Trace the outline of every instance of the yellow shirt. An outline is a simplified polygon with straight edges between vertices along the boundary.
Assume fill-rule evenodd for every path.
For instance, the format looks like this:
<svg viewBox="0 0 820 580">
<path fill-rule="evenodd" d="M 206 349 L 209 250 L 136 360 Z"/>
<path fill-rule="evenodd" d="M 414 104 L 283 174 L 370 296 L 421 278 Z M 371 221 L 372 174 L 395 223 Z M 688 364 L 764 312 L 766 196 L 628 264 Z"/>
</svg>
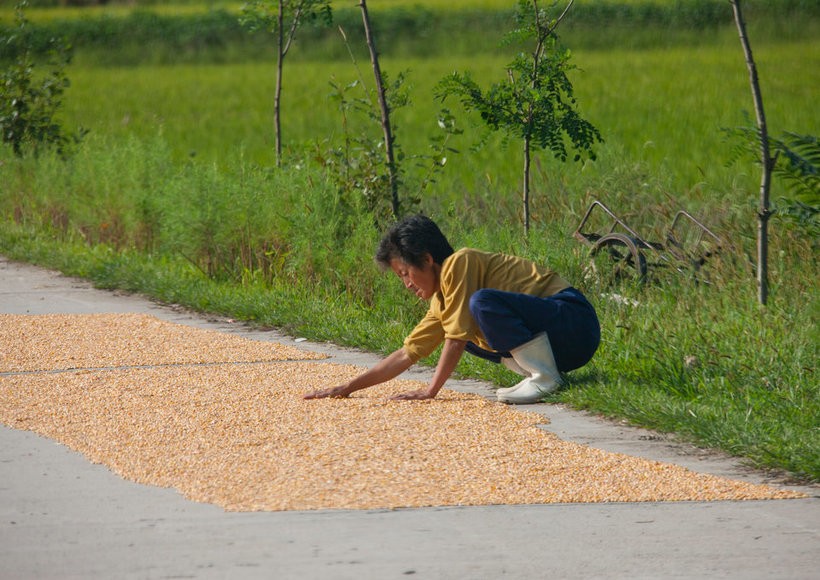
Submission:
<svg viewBox="0 0 820 580">
<path fill-rule="evenodd" d="M 444 260 L 440 274 L 440 291 L 432 297 L 428 311 L 424 317 L 404 341 L 404 349 L 413 362 L 430 355 L 446 338 L 473 342 L 482 348 L 491 350 L 469 310 L 469 299 L 476 290 L 487 288 L 527 294 L 540 297 L 551 296 L 571 286 L 556 273 L 523 258 L 497 253 L 490 253 L 464 247 Z"/>
</svg>

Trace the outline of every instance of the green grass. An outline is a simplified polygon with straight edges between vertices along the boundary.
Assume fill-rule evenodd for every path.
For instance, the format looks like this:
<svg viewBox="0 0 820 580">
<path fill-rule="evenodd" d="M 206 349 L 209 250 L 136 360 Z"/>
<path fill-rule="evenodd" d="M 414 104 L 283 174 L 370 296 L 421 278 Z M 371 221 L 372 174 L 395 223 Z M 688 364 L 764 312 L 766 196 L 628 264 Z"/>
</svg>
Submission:
<svg viewBox="0 0 820 580">
<path fill-rule="evenodd" d="M 638 195 L 640 191 L 612 191 L 633 187 L 655 196 L 667 194 L 695 202 L 729 195 L 733 201 L 757 188 L 757 169 L 752 165 L 725 166 L 730 155 L 721 128 L 748 124 L 743 112 L 752 111 L 747 74 L 739 46 L 730 43 L 688 49 L 678 48 L 639 51 L 577 51 L 574 81 L 582 112 L 600 129 L 606 142 L 598 149 L 600 159 L 581 170 L 573 164 L 562 165 L 542 156 L 536 188 L 578 196 L 589 190 L 606 197 Z M 74 68 L 70 73 L 72 85 L 66 96 L 64 120 L 69 127 L 83 127 L 96 134 L 120 137 L 135 135 L 144 139 L 163 133 L 177 162 L 191 158 L 228 166 L 239 158 L 266 165 L 273 164 L 272 99 L 275 73 L 272 64 L 252 64 Z M 776 135 L 787 129 L 816 134 L 820 125 L 818 110 L 807 105 L 820 82 L 820 42 L 770 43 L 758 47 L 759 70 L 771 132 Z M 284 145 L 299 156 L 307 145 L 340 139 L 343 118 L 330 99 L 330 79 L 346 83 L 359 77 L 350 63 L 299 63 L 286 71 L 282 101 Z M 433 98 L 433 84 L 451 70 L 471 70 L 477 78 L 500 79 L 507 58 L 485 58 L 480 62 L 454 59 L 385 60 L 382 67 L 390 76 L 408 70 L 413 106 L 396 111 L 397 134 L 406 154 L 423 153 L 436 130 L 435 115 L 440 105 Z M 479 131 L 474 120 L 461 115 L 461 124 L 470 133 L 454 144 L 462 153 L 453 156 L 432 195 L 447 202 L 465 191 L 486 195 L 516 196 L 520 178 L 518 147 L 491 141 L 492 146 L 474 154 L 470 149 L 477 143 Z M 373 86 L 364 62 L 363 81 Z M 93 108 L 86 105 L 102 95 Z M 457 112 L 457 102 L 447 104 Z"/>
<path fill-rule="evenodd" d="M 771 303 L 766 309 L 756 304 L 753 266 L 758 167 L 748 160 L 726 167 L 730 152 L 719 128 L 746 124 L 742 113 L 751 109 L 747 73 L 736 35 L 730 27 L 701 32 L 695 42 L 634 50 L 615 43 L 605 49 L 576 49 L 574 82 L 581 109 L 606 138 L 596 162 L 581 166 L 537 157 L 532 236 L 524 241 L 519 221 L 520 154 L 517 145 L 494 138 L 480 151 L 472 151 L 481 130 L 452 104 L 467 132 L 436 185 L 423 196 L 422 207 L 439 221 L 456 246 L 467 245 L 525 255 L 550 264 L 593 298 L 603 323 L 603 344 L 593 363 L 569 376 L 569 386 L 552 399 L 679 435 L 698 444 L 724 449 L 759 466 L 782 469 L 807 480 L 820 481 L 820 399 L 816 377 L 818 307 L 816 241 L 777 216 L 772 220 Z M 50 154 L 17 159 L 0 147 L 0 252 L 94 280 L 99 286 L 140 291 L 161 300 L 384 354 L 396 348 L 424 310 L 391 276 L 380 274 L 370 258 L 379 233 L 354 193 L 337 191 L 314 159 L 314 153 L 340 143 L 342 118 L 329 99 L 331 77 L 345 83 L 357 77 L 349 61 L 295 61 L 285 70 L 284 135 L 288 153 L 284 170 L 272 170 L 272 63 L 103 66 L 81 56 L 71 69 L 62 122 L 91 131 L 68 162 Z M 710 285 L 658 270 L 648 288 L 603 287 L 584 277 L 588 251 L 570 236 L 581 215 L 593 198 L 603 199 L 649 237 L 660 240 L 669 217 L 681 206 L 700 216 L 728 242 L 725 252 L 708 264 Z M 771 131 L 817 134 L 820 115 L 812 105 L 820 82 L 820 43 L 808 33 L 786 41 L 772 29 L 753 38 Z M 451 69 L 468 70 L 487 83 L 501 76 L 508 56 L 385 58 L 382 66 L 391 76 L 408 69 L 413 105 L 395 112 L 399 139 L 406 154 L 424 151 L 435 128 L 433 84 Z M 517 379 L 503 368 L 466 357 L 458 372 L 507 386 Z M 613 301 L 612 292 L 637 301 L 636 308 Z M 379 129 L 354 118 L 356 134 Z M 774 201 L 785 191 L 775 182 Z"/>
</svg>

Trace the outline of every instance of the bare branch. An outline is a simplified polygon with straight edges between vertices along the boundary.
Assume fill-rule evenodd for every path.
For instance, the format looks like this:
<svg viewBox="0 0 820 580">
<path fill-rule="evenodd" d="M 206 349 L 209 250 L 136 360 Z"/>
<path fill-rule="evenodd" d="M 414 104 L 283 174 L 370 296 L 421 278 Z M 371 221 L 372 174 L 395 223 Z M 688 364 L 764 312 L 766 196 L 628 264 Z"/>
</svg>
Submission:
<svg viewBox="0 0 820 580">
<path fill-rule="evenodd" d="M 573 4 L 575 0 L 570 0 L 567 6 L 562 13 L 556 20 L 554 24 L 547 33 L 552 34 L 566 15 Z"/>
</svg>

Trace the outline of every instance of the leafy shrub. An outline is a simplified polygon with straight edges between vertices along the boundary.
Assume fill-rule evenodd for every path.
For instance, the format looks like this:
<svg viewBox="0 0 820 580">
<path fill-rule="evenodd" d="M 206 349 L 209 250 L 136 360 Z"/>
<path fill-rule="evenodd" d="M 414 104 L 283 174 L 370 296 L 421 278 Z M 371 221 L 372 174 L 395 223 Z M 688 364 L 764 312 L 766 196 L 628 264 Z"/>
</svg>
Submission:
<svg viewBox="0 0 820 580">
<path fill-rule="evenodd" d="M 71 59 L 71 51 L 65 43 L 55 38 L 49 39 L 49 71 L 39 79 L 35 74 L 35 64 L 26 32 L 28 23 L 22 11 L 27 2 L 21 2 L 16 8 L 17 30 L 0 37 L 0 44 L 10 47 L 18 56 L 0 75 L 0 134 L 4 143 L 10 144 L 16 155 L 22 156 L 26 145 L 31 145 L 37 151 L 43 146 L 55 146 L 60 153 L 65 153 L 67 146 L 76 139 L 65 132 L 56 119 L 64 91 L 70 85 L 65 70 Z"/>
</svg>

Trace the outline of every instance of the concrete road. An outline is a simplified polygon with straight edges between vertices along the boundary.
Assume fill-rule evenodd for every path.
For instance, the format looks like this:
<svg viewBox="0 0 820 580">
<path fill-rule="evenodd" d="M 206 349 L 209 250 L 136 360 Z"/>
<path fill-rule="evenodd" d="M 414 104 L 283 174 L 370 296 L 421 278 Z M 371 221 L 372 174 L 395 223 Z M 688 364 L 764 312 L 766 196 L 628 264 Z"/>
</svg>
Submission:
<svg viewBox="0 0 820 580">
<path fill-rule="evenodd" d="M 414 577 L 427 579 L 566 578 L 759 578 L 820 579 L 820 494 L 817 487 L 789 487 L 809 493 L 809 499 L 743 502 L 457 507 L 396 510 L 228 513 L 215 506 L 188 501 L 175 491 L 130 483 L 50 439 L 0 426 L 0 579 L 93 578 L 167 578 L 382 579 Z M 0 312 L 20 314 L 118 312 L 146 312 L 166 320 L 289 344 L 293 338 L 156 304 L 138 296 L 95 290 L 88 283 L 0 258 Z M 543 413 L 552 421 L 546 428 L 564 438 L 596 447 L 674 463 L 699 471 L 749 481 L 783 485 L 716 453 L 704 452 L 650 432 L 612 423 L 554 405 L 527 406 L 527 410 Z M 378 360 L 372 355 L 328 345 L 300 342 L 298 346 L 329 353 L 334 361 L 368 366 Z M 491 389 L 477 381 L 448 382 L 450 388 L 488 395 Z M 430 370 L 418 368 L 407 376 L 424 380 Z"/>
</svg>

